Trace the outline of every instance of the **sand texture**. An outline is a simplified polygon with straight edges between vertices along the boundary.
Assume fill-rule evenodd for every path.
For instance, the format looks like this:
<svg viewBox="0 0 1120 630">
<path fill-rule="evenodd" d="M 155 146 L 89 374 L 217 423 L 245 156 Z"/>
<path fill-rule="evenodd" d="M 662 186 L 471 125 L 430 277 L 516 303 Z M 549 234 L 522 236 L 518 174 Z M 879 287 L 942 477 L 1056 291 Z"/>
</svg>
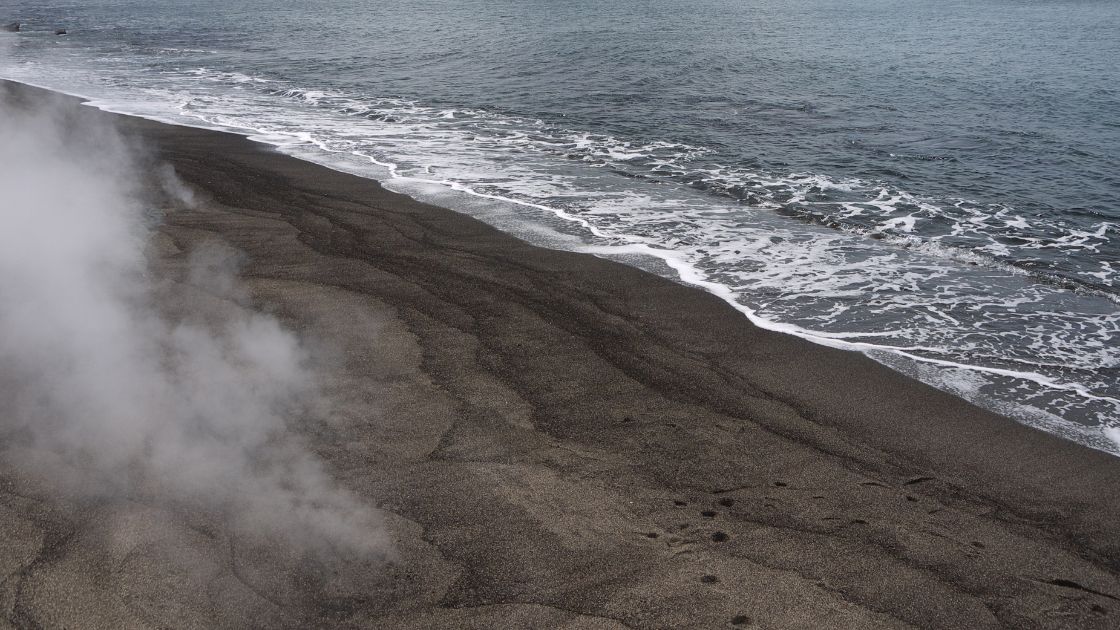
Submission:
<svg viewBox="0 0 1120 630">
<path fill-rule="evenodd" d="M 109 119 L 149 149 L 151 165 L 170 164 L 197 197 L 192 209 L 163 198 L 164 221 L 152 243 L 153 266 L 176 281 L 163 294 L 167 309 L 252 308 L 275 315 L 284 326 L 324 349 L 315 358 L 331 408 L 293 422 L 291 429 L 341 485 L 381 512 L 393 555 L 386 561 L 343 555 L 308 556 L 233 534 L 214 515 L 184 511 L 149 493 L 76 498 L 57 494 L 7 449 L 0 468 L 0 627 L 27 628 L 922 628 L 1120 628 L 1120 461 L 1017 424 L 886 369 L 869 359 L 756 328 L 719 298 L 601 258 L 536 248 L 468 217 L 384 191 L 377 183 L 292 159 L 238 136 L 167 125 L 83 109 L 78 116 Z M 188 251 L 217 240 L 245 253 L 241 275 L 250 305 L 228 304 L 182 277 Z M 6 83 L 6 98 L 27 102 L 56 97 Z"/>
</svg>

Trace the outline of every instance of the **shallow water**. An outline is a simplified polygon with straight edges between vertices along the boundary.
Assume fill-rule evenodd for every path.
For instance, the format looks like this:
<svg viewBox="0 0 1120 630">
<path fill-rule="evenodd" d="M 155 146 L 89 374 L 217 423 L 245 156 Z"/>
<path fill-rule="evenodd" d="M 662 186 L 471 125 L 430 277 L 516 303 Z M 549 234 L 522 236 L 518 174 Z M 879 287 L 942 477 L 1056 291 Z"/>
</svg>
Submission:
<svg viewBox="0 0 1120 630">
<path fill-rule="evenodd" d="M 885 363 L 1013 417 L 1093 446 L 1120 453 L 1109 427 L 1120 426 L 1120 37 L 1120 4 L 1113 2 L 958 2 L 747 0 L 741 2 L 405 0 L 387 3 L 334 0 L 319 2 L 102 1 L 71 3 L 16 0 L 0 10 L 0 21 L 23 20 L 25 33 L 0 36 L 0 75 L 96 98 L 107 109 L 249 133 L 304 158 L 387 180 L 391 187 L 471 213 L 536 242 L 608 255 L 700 285 L 728 299 L 759 324 L 869 353 Z"/>
</svg>

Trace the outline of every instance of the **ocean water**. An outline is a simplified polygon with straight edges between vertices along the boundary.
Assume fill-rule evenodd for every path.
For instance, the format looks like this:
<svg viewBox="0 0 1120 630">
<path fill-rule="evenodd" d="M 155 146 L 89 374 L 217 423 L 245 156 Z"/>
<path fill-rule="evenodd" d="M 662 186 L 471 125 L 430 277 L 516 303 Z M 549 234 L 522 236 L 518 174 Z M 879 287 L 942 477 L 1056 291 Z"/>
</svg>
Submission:
<svg viewBox="0 0 1120 630">
<path fill-rule="evenodd" d="M 1087 445 L 1120 453 L 1120 2 L 1101 1 L 987 0 L 924 2 L 905 0 L 400 0 L 396 1 L 8 0 L 0 7 L 0 23 L 21 20 L 23 33 L 0 33 L 0 76 L 90 97 L 104 109 L 244 133 L 299 157 L 382 180 L 389 187 L 481 218 L 533 242 L 612 257 L 713 291 L 760 325 L 857 351 L 989 408 Z"/>
</svg>

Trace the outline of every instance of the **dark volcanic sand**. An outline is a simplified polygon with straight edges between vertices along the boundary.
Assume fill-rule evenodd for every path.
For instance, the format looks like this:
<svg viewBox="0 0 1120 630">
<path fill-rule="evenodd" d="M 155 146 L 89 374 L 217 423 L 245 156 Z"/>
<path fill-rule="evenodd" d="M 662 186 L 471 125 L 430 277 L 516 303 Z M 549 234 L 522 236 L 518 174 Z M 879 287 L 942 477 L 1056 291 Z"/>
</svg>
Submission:
<svg viewBox="0 0 1120 630">
<path fill-rule="evenodd" d="M 112 118 L 199 192 L 200 208 L 169 211 L 154 244 L 159 267 L 175 271 L 193 244 L 217 237 L 246 252 L 245 282 L 257 307 L 277 314 L 287 327 L 336 351 L 320 367 L 335 405 L 329 417 L 308 419 L 298 430 L 341 483 L 384 511 L 397 558 L 387 565 L 348 557 L 293 561 L 283 549 L 261 547 L 142 496 L 65 501 L 2 461 L 0 483 L 0 605 L 10 625 L 23 628 L 232 628 L 255 627 L 456 628 L 628 628 L 701 627 L 836 628 L 918 627 L 1109 628 L 1120 627 L 1120 461 L 988 413 L 854 355 L 755 328 L 717 297 L 606 260 L 533 247 L 472 219 L 385 191 L 376 183 L 285 157 L 238 136 L 112 116 L 85 107 L 79 116 Z M 57 96 L 6 83 L 7 97 L 28 102 Z"/>
</svg>

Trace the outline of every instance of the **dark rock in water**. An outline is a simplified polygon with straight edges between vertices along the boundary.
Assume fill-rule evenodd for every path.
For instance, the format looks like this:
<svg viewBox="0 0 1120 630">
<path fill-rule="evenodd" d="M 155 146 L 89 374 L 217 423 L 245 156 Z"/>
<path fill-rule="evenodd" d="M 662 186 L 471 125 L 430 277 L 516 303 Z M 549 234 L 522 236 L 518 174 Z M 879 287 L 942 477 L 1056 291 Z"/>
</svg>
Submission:
<svg viewBox="0 0 1120 630">
<path fill-rule="evenodd" d="M 67 30 L 65 29 L 56 29 L 55 31 L 55 35 L 67 35 Z"/>
<path fill-rule="evenodd" d="M 12 23 L 5 24 L 2 28 L 3 31 L 12 32 L 19 32 L 21 24 L 18 22 L 10 22 Z"/>
</svg>

